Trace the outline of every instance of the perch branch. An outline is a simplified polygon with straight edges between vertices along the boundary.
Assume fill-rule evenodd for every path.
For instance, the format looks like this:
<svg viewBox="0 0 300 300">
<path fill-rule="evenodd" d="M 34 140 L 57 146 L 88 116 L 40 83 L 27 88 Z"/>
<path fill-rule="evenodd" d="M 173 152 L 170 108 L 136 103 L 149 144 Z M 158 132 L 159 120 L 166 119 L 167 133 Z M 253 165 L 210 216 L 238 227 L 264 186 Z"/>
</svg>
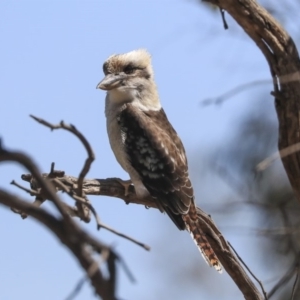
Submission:
<svg viewBox="0 0 300 300">
<path fill-rule="evenodd" d="M 78 178 L 77 186 L 78 190 L 78 196 L 83 198 L 82 189 L 82 185 L 84 178 L 90 169 L 90 167 L 95 158 L 92 148 L 90 144 L 82 133 L 76 129 L 75 125 L 67 125 L 62 121 L 58 124 L 54 125 L 40 118 L 31 115 L 29 116 L 39 123 L 48 127 L 52 130 L 59 129 L 63 129 L 68 131 L 74 134 L 81 142 L 86 150 L 88 155 L 83 166 Z M 80 201 L 77 201 L 76 204 L 80 218 L 86 222 L 90 222 L 90 211 L 87 206 Z M 55 167 L 51 166 L 51 170 Z"/>
<path fill-rule="evenodd" d="M 198 216 L 201 223 L 202 229 L 206 235 L 216 254 L 220 260 L 224 268 L 232 278 L 243 293 L 246 299 L 256 300 L 260 300 L 264 299 L 248 275 L 244 270 L 238 259 L 231 249 L 227 242 L 212 220 L 209 215 L 208 215 L 199 208 L 197 208 Z M 83 191 L 85 195 L 98 195 L 114 197 L 121 199 L 127 204 L 131 203 L 134 204 L 138 204 L 153 208 L 157 208 L 156 202 L 151 199 L 152 198 L 142 199 L 137 198 L 133 186 L 130 186 L 126 197 L 125 195 L 125 189 L 118 178 L 110 178 L 108 179 L 95 179 L 91 180 L 85 179 L 83 182 Z M 70 188 L 74 187 L 76 191 L 77 178 L 66 175 L 58 179 Z M 31 180 L 30 174 L 25 174 L 21 177 L 27 181 Z M 43 177 L 47 177 L 47 174 L 43 174 Z M 60 189 L 57 185 L 56 188 Z"/>
<path fill-rule="evenodd" d="M 30 158 L 23 153 L 8 151 L 3 148 L 0 140 L 0 162 L 9 161 L 17 162 L 25 167 L 33 174 L 27 177 L 34 177 L 36 181 L 43 191 L 46 199 L 51 199 L 60 214 L 60 217 L 56 217 L 45 210 L 34 204 L 29 203 L 18 197 L 4 191 L 0 189 L 0 203 L 7 207 L 11 207 L 28 215 L 34 218 L 45 226 L 54 233 L 63 244 L 72 252 L 79 262 L 89 278 L 97 294 L 104 300 L 116 300 L 115 294 L 116 276 L 116 262 L 120 259 L 110 248 L 96 240 L 76 224 L 65 209 L 64 203 L 58 197 L 55 189 L 49 179 L 49 175 L 42 177 L 37 167 Z M 98 254 L 108 253 L 106 262 L 108 266 L 108 278 L 103 277 L 99 267 L 91 267 L 97 264 L 86 245 L 90 245 Z"/>
<path fill-rule="evenodd" d="M 72 133 L 81 141 L 85 148 L 87 152 L 88 156 L 86 159 L 78 178 L 78 194 L 81 198 L 82 196 L 82 184 L 85 177 L 89 170 L 92 163 L 95 159 L 95 157 L 94 153 L 90 144 L 85 137 L 80 131 L 78 131 L 74 125 L 67 125 L 62 121 L 61 120 L 60 124 L 54 125 L 40 118 L 30 115 L 31 119 L 32 118 L 39 123 L 48 127 L 52 130 L 59 129 L 64 129 Z"/>
</svg>

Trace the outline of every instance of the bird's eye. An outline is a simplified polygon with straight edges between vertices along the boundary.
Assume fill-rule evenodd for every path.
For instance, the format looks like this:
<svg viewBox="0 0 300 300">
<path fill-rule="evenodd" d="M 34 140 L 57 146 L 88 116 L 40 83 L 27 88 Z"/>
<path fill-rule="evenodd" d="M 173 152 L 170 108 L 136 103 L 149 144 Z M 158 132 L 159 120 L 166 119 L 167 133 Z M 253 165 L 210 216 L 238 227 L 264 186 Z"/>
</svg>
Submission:
<svg viewBox="0 0 300 300">
<path fill-rule="evenodd" d="M 135 68 L 131 65 L 127 65 L 124 69 L 124 73 L 127 74 L 132 74 L 135 70 Z"/>
<path fill-rule="evenodd" d="M 103 71 L 106 76 L 109 72 L 108 71 L 108 64 L 106 61 L 103 65 Z"/>
</svg>

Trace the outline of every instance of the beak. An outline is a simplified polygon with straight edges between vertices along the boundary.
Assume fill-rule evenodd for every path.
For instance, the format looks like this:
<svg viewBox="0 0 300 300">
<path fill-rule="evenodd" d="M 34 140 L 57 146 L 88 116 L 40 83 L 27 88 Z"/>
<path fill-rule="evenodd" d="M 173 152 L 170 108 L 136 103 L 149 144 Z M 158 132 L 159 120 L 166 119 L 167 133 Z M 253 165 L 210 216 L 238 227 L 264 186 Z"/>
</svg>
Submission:
<svg viewBox="0 0 300 300">
<path fill-rule="evenodd" d="M 120 74 L 109 74 L 105 76 L 103 80 L 99 82 L 99 84 L 95 87 L 98 89 L 107 90 L 111 90 L 120 86 L 122 82 L 122 81 L 125 77 L 124 75 Z"/>
</svg>

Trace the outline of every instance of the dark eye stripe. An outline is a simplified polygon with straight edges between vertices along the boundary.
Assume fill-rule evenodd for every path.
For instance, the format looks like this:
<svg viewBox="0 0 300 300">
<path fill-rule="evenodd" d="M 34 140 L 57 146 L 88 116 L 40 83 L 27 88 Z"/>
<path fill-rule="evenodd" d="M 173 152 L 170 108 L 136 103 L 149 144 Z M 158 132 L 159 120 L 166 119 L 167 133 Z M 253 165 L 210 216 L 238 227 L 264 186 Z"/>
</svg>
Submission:
<svg viewBox="0 0 300 300">
<path fill-rule="evenodd" d="M 124 67 L 124 71 L 126 74 L 130 74 L 134 72 L 137 68 L 133 65 L 131 64 L 129 64 Z"/>
<path fill-rule="evenodd" d="M 135 71 L 139 71 L 138 74 L 138 75 L 147 79 L 149 79 L 151 76 L 148 72 L 146 68 L 139 67 L 135 66 L 134 65 L 130 63 L 131 64 L 126 65 L 123 70 L 125 74 L 131 74 L 135 72 Z"/>
<path fill-rule="evenodd" d="M 103 71 L 105 75 L 108 73 L 108 64 L 106 61 L 103 65 Z"/>
</svg>

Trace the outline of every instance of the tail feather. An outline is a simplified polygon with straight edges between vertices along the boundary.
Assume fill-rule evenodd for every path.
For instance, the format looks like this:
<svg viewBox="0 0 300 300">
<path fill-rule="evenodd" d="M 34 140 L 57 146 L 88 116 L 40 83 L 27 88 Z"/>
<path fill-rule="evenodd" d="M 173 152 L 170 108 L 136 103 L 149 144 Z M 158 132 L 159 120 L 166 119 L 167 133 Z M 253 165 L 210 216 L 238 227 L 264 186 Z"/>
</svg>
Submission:
<svg viewBox="0 0 300 300">
<path fill-rule="evenodd" d="M 207 239 L 204 233 L 201 229 L 198 221 L 195 207 L 191 207 L 191 208 L 188 214 L 182 216 L 183 221 L 185 222 L 186 228 L 190 234 L 195 243 L 203 257 L 209 266 L 213 266 L 219 273 L 222 273 L 222 266 Z"/>
</svg>

